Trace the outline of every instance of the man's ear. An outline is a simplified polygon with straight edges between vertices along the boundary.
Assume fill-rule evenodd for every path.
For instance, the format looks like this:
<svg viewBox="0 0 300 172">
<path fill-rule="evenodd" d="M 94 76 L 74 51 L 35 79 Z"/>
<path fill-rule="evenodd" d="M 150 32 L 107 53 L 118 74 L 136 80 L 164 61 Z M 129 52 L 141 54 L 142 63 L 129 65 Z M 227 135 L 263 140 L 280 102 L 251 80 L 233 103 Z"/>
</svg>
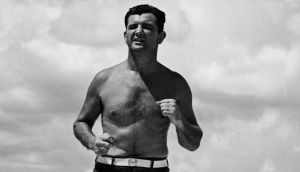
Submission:
<svg viewBox="0 0 300 172">
<path fill-rule="evenodd" d="M 161 44 L 165 38 L 166 37 L 166 33 L 167 32 L 163 31 L 159 33 L 158 38 L 158 43 Z"/>
<path fill-rule="evenodd" d="M 126 34 L 127 34 L 125 30 L 123 34 L 124 34 L 124 39 L 125 43 L 127 43 L 127 39 Z"/>
</svg>

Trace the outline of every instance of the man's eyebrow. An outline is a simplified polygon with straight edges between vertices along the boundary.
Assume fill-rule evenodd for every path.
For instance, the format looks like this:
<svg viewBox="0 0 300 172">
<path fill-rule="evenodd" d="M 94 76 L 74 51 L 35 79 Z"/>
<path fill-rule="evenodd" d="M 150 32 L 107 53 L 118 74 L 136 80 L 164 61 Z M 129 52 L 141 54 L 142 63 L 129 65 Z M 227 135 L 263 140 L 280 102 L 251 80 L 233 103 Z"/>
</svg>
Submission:
<svg viewBox="0 0 300 172">
<path fill-rule="evenodd" d="M 135 26 L 138 24 L 134 23 L 129 24 L 126 26 L 130 27 Z"/>
<path fill-rule="evenodd" d="M 142 25 L 148 25 L 151 26 L 155 24 L 152 23 L 146 22 L 148 23 L 142 23 Z"/>
<path fill-rule="evenodd" d="M 153 27 L 154 25 L 155 24 L 151 22 L 147 22 L 145 23 L 129 23 L 128 26 L 135 26 L 141 24 L 143 26 L 149 26 Z"/>
<path fill-rule="evenodd" d="M 132 24 L 128 24 L 128 26 L 133 25 L 138 25 L 135 23 L 130 23 Z"/>
</svg>

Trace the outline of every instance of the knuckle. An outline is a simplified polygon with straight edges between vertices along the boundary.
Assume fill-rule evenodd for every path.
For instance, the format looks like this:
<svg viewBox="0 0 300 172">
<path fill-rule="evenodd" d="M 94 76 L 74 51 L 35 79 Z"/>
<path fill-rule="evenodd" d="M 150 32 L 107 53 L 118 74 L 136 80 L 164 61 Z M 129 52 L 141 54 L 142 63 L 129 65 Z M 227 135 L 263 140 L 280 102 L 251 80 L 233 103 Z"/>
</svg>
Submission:
<svg viewBox="0 0 300 172">
<path fill-rule="evenodd" d="M 96 141 L 95 144 L 95 146 L 100 146 L 101 144 L 101 142 L 100 141 Z"/>
<path fill-rule="evenodd" d="M 98 146 L 96 147 L 101 147 L 106 146 L 106 143 L 102 141 L 100 141 L 94 145 Z"/>
<path fill-rule="evenodd" d="M 95 152 L 99 154 L 103 154 L 108 152 L 108 149 L 101 147 L 99 148 L 98 148 Z"/>
<path fill-rule="evenodd" d="M 111 145 L 109 143 L 105 143 L 104 146 L 105 147 L 107 148 Z"/>
<path fill-rule="evenodd" d="M 110 137 L 108 133 L 103 133 L 102 136 L 105 140 L 107 138 Z"/>
<path fill-rule="evenodd" d="M 95 141 L 96 143 L 102 140 L 101 136 L 97 136 Z"/>
<path fill-rule="evenodd" d="M 114 141 L 113 137 L 110 136 L 108 139 L 109 145 L 110 147 L 110 143 L 111 145 Z"/>
</svg>

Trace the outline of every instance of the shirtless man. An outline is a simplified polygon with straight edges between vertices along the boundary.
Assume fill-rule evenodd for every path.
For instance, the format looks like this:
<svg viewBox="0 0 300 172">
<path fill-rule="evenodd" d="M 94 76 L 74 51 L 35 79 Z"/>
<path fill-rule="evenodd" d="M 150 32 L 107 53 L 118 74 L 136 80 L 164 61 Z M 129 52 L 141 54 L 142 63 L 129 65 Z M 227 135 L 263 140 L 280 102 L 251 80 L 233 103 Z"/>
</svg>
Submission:
<svg viewBox="0 0 300 172">
<path fill-rule="evenodd" d="M 117 65 L 102 71 L 97 74 L 89 87 L 85 101 L 81 111 L 73 126 L 75 135 L 80 142 L 88 149 L 94 151 L 97 155 L 94 172 L 107 171 L 111 172 L 118 171 L 159 171 L 164 172 L 169 170 L 167 159 L 168 154 L 167 141 L 167 135 L 170 123 L 175 125 L 179 144 L 183 147 L 191 151 L 195 150 L 199 147 L 202 136 L 202 132 L 196 120 L 192 107 L 192 97 L 190 88 L 184 78 L 176 72 L 172 71 L 161 64 L 157 60 L 157 53 L 158 45 L 163 42 L 166 34 L 163 30 L 165 19 L 165 13 L 156 8 L 148 5 L 140 5 L 129 9 L 125 17 L 125 22 L 126 30 L 124 33 L 124 39 L 129 49 L 127 60 Z M 95 136 L 92 131 L 93 125 L 101 113 L 103 134 Z"/>
</svg>

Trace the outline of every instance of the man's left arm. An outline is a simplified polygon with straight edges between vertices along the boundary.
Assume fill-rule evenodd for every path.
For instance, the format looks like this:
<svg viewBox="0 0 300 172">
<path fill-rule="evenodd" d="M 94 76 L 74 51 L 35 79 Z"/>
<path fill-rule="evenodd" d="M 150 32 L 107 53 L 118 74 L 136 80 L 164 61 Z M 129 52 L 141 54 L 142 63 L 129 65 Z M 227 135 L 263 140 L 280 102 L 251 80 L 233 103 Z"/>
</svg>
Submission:
<svg viewBox="0 0 300 172">
<path fill-rule="evenodd" d="M 180 82 L 178 89 L 177 95 L 175 99 L 166 99 L 156 102 L 161 106 L 162 115 L 169 118 L 171 122 L 175 125 L 179 144 L 183 147 L 191 151 L 195 151 L 200 145 L 200 142 L 203 135 L 202 131 L 197 122 L 192 106 L 192 93 L 187 83 L 183 78 L 183 82 Z"/>
</svg>

